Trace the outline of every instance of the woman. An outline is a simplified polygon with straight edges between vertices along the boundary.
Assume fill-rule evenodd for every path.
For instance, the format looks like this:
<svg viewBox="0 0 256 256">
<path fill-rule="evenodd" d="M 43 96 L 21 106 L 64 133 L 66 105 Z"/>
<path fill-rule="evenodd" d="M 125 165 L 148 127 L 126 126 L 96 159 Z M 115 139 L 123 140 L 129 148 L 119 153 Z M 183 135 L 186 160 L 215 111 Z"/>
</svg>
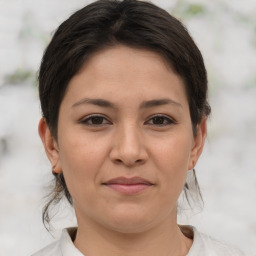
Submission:
<svg viewBox="0 0 256 256">
<path fill-rule="evenodd" d="M 56 183 L 51 199 L 44 209 L 43 217 L 45 221 L 49 222 L 48 208 L 64 195 L 74 207 L 77 219 L 78 227 L 63 230 L 61 239 L 33 255 L 75 256 L 84 255 L 92 256 L 111 255 L 155 256 L 180 255 L 198 256 L 203 255 L 242 255 L 241 253 L 222 244 L 197 231 L 194 227 L 177 225 L 177 200 L 182 191 L 189 192 L 190 187 L 186 182 L 187 173 L 191 172 L 195 175 L 194 167 L 203 149 L 206 133 L 206 123 L 210 110 L 207 100 L 207 76 L 201 53 L 181 23 L 165 11 L 148 2 L 132 0 L 104 0 L 95 2 L 76 12 L 58 28 L 44 55 L 39 74 L 39 84 L 40 98 L 43 116 L 39 124 L 39 133 L 51 164 Z"/>
</svg>

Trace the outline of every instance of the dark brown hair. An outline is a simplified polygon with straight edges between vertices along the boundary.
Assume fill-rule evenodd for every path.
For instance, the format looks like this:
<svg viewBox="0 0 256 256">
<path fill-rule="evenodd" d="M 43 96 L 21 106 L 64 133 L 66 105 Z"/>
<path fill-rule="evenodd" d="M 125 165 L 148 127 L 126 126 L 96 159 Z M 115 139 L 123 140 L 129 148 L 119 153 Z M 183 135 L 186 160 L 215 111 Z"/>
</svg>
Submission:
<svg viewBox="0 0 256 256">
<path fill-rule="evenodd" d="M 58 135 L 57 130 L 59 109 L 70 80 L 80 69 L 85 62 L 96 52 L 104 48 L 120 44 L 132 47 L 146 49 L 153 51 L 161 55 L 178 75 L 183 79 L 185 86 L 190 109 L 190 113 L 194 135 L 196 134 L 197 126 L 202 120 L 202 117 L 210 115 L 210 107 L 207 100 L 207 75 L 202 56 L 198 48 L 182 23 L 167 12 L 151 3 L 143 1 L 131 0 L 99 0 L 82 8 L 61 24 L 55 33 L 44 54 L 39 71 L 39 89 L 42 113 L 50 129 L 53 136 L 57 141 Z M 72 198 L 67 188 L 63 174 L 60 174 L 55 177 L 55 187 L 50 196 L 50 200 L 46 205 L 43 212 L 43 220 L 47 222 L 50 220 L 48 211 L 50 206 L 59 202 L 63 194 L 72 205 Z M 194 182 L 199 193 L 200 193 L 199 187 L 196 180 L 196 176 L 194 174 Z M 185 193 L 189 187 L 187 183 L 184 185 Z"/>
</svg>

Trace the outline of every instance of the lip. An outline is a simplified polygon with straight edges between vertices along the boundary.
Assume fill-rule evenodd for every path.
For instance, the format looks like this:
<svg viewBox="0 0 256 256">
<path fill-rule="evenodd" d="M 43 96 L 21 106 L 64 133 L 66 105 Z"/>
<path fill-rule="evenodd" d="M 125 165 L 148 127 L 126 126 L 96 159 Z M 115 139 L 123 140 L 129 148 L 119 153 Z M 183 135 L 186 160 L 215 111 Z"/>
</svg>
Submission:
<svg viewBox="0 0 256 256">
<path fill-rule="evenodd" d="M 123 194 L 128 195 L 134 195 L 140 193 L 153 185 L 154 184 L 149 181 L 140 177 L 137 176 L 135 177 L 128 178 L 124 177 L 119 177 L 109 180 L 108 181 L 103 183 L 103 185 L 107 186 L 107 187 L 116 191 Z"/>
</svg>

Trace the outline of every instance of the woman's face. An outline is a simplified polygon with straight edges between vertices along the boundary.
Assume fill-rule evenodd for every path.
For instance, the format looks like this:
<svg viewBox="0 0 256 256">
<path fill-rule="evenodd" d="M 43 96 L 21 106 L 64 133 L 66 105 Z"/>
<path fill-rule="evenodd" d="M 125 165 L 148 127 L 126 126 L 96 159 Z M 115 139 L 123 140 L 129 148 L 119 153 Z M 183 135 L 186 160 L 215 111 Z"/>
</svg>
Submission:
<svg viewBox="0 0 256 256">
<path fill-rule="evenodd" d="M 188 170 L 192 169 L 200 154 L 203 146 L 205 135 L 205 121 L 199 126 L 197 136 L 193 135 L 188 102 L 183 81 L 166 63 L 160 55 L 150 51 L 130 48 L 125 46 L 118 46 L 96 53 L 71 80 L 66 93 L 60 107 L 58 127 L 58 143 L 54 142 L 52 147 L 48 150 L 48 155 L 57 172 L 63 171 L 68 188 L 73 200 L 78 222 L 91 222 L 106 228 L 123 232 L 140 232 L 164 223 L 176 221 L 176 205 L 178 197 L 183 188 Z"/>
</svg>

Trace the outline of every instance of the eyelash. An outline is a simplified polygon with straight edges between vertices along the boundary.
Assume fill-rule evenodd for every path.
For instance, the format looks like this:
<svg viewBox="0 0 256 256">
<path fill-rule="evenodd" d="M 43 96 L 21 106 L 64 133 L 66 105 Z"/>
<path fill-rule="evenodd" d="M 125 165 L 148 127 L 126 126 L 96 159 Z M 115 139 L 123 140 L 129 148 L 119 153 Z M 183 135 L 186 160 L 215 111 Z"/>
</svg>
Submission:
<svg viewBox="0 0 256 256">
<path fill-rule="evenodd" d="M 171 118 L 164 115 L 158 114 L 153 116 L 148 120 L 153 120 L 153 118 L 163 118 L 165 122 L 166 120 L 167 122 L 167 124 L 149 124 L 151 125 L 160 127 L 164 127 L 164 126 L 176 124 L 176 121 Z M 88 124 L 88 121 L 92 121 L 93 118 L 101 118 L 106 120 L 108 119 L 101 115 L 91 115 L 87 117 L 86 118 L 81 120 L 80 123 L 81 123 L 88 126 L 99 127 L 103 126 L 107 123 L 99 124 Z"/>
</svg>

